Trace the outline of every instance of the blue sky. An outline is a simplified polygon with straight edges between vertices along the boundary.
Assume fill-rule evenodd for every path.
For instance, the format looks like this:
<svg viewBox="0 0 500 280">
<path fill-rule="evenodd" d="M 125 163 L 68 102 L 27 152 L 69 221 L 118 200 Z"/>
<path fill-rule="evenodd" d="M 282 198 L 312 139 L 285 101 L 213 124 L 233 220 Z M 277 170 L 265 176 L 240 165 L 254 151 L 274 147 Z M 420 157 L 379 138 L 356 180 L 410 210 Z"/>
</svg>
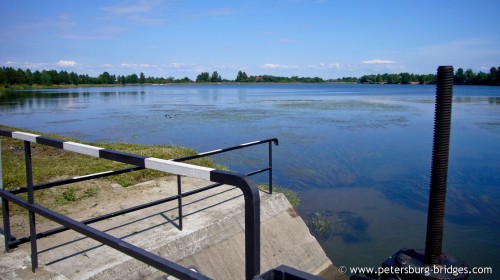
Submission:
<svg viewBox="0 0 500 280">
<path fill-rule="evenodd" d="M 106 71 L 112 74 L 125 75 L 143 72 L 146 76 L 182 78 L 186 76 L 194 79 L 199 73 L 218 71 L 225 79 L 234 79 L 240 69 L 249 75 L 312 76 L 335 78 L 368 74 L 409 72 L 422 74 L 435 73 L 438 65 L 448 65 L 488 72 L 491 66 L 500 66 L 500 0 L 453 1 L 435 0 L 404 1 L 320 0 L 237 1 L 129 0 L 122 1 L 70 0 L 0 0 L 0 66 L 19 68 L 64 70 L 94 76 Z"/>
</svg>

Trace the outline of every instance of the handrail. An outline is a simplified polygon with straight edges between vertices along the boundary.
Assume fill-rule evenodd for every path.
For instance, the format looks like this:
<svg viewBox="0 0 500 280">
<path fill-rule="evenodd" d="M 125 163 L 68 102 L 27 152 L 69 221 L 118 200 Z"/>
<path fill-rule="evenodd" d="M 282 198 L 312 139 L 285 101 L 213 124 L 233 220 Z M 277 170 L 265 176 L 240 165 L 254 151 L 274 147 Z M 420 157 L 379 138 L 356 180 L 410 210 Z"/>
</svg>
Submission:
<svg viewBox="0 0 500 280">
<path fill-rule="evenodd" d="M 212 184 L 189 192 L 181 193 L 181 178 L 178 174 L 177 182 L 178 186 L 178 194 L 176 195 L 150 202 L 109 213 L 81 221 L 83 224 L 90 224 L 114 217 L 120 215 L 140 210 L 171 201 L 178 200 L 178 223 L 177 227 L 181 230 L 183 229 L 182 198 L 223 185 L 219 183 Z M 196 155 L 181 158 L 173 159 L 173 161 L 186 161 L 192 159 L 199 158 L 248 147 L 261 144 L 269 143 L 269 167 L 253 171 L 245 174 L 247 176 L 251 176 L 268 171 L 269 185 L 269 194 L 272 194 L 272 143 L 278 145 L 278 138 L 271 138 L 230 147 L 207 152 L 200 153 Z M 117 170 L 101 172 L 93 174 L 78 176 L 61 180 L 33 185 L 33 190 L 39 190 L 72 183 L 81 182 L 87 180 L 106 177 L 145 169 L 143 167 L 135 166 Z M 69 228 L 63 226 L 35 234 L 37 238 L 42 238 L 68 230 Z M 12 248 L 25 243 L 30 242 L 30 236 L 26 237 L 16 238 L 12 236 L 14 239 L 8 245 Z M 27 187 L 19 187 L 8 191 L 15 194 L 23 193 L 28 191 Z"/>
<path fill-rule="evenodd" d="M 245 175 L 250 176 L 264 172 L 269 171 L 268 180 L 269 194 L 272 194 L 273 189 L 272 178 L 272 169 L 273 164 L 272 149 L 272 142 L 277 146 L 280 144 L 277 138 L 270 138 L 268 139 L 250 142 L 230 147 L 200 153 L 195 155 L 172 159 L 173 161 L 180 162 L 186 161 L 199 158 L 206 157 L 230 151 L 236 150 L 266 143 L 269 143 L 268 148 L 268 167 L 248 173 Z M 178 176 L 178 184 L 180 187 L 180 179 Z M 181 204 L 181 200 L 179 200 L 179 204 Z"/>
<path fill-rule="evenodd" d="M 270 138 L 272 139 L 268 139 L 257 141 L 255 141 L 238 145 L 226 148 L 209 151 L 197 154 L 198 155 L 189 156 L 173 159 L 173 161 L 180 162 L 198 158 L 205 157 L 225 152 L 244 148 L 248 147 L 265 143 L 268 143 L 273 142 L 277 147 L 279 144 L 279 142 L 277 138 Z"/>
<path fill-rule="evenodd" d="M 30 133 L 0 129 L 0 135 L 24 141 L 25 145 L 25 156 L 27 168 L 27 188 L 29 200 L 27 201 L 6 190 L 0 189 L 4 223 L 5 245 L 7 252 L 11 241 L 9 214 L 9 201 L 28 209 L 30 217 L 30 237 L 32 252 L 32 272 L 38 267 L 34 213 L 36 213 L 63 225 L 107 245 L 174 276 L 189 279 L 206 279 L 206 277 L 170 262 L 133 245 L 88 226 L 83 223 L 71 219 L 34 203 L 33 194 L 34 190 L 32 182 L 30 143 L 36 143 L 81 154 L 120 162 L 143 168 L 156 170 L 173 174 L 206 180 L 221 184 L 233 185 L 241 189 L 244 197 L 245 211 L 245 271 L 246 279 L 251 279 L 255 276 L 260 274 L 260 200 L 258 187 L 246 175 L 183 163 L 181 162 L 137 155 L 74 142 L 60 140 Z M 245 144 L 246 146 L 255 145 L 257 141 Z M 227 148 L 232 151 L 238 147 Z M 271 140 L 277 144 L 277 139 Z"/>
<path fill-rule="evenodd" d="M 35 190 L 40 190 L 63 185 L 67 184 L 80 182 L 93 179 L 106 177 L 130 172 L 135 171 L 142 170 L 145 168 L 135 166 L 137 167 L 130 167 L 117 170 L 101 172 L 93 174 L 72 177 L 72 178 L 65 179 L 52 182 L 43 183 L 34 185 L 33 188 Z M 9 190 L 10 193 L 17 194 L 24 193 L 28 191 L 27 187 L 19 187 L 15 189 Z"/>
</svg>

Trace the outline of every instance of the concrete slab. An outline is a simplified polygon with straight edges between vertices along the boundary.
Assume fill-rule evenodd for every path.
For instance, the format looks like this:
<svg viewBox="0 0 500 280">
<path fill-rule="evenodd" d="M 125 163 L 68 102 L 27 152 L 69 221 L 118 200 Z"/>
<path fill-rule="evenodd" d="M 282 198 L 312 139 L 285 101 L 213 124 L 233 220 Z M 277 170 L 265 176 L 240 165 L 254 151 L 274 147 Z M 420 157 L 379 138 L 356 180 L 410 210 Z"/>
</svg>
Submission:
<svg viewBox="0 0 500 280">
<path fill-rule="evenodd" d="M 92 226 L 179 264 L 191 268 L 214 279 L 244 279 L 244 215 L 243 198 L 239 189 L 229 186 L 222 186 L 183 199 L 183 231 L 178 229 L 179 215 L 176 201 L 170 202 L 96 223 Z M 0 279 L 165 279 L 165 274 L 115 250 L 73 231 L 67 231 L 38 240 L 40 268 L 34 275 L 30 271 L 29 244 L 22 245 L 13 252 L 0 254 Z M 261 192 L 261 271 L 263 272 L 283 264 L 315 274 L 333 266 L 301 218 L 295 214 L 292 207 L 282 194 L 271 195 Z M 124 208 L 176 194 L 177 190 L 175 177 L 167 177 L 159 181 L 153 181 L 122 189 L 113 187 L 109 190 L 120 203 L 112 203 L 108 200 L 93 202 L 91 208 L 86 214 L 92 215 L 119 210 L 112 207 Z M 183 177 L 183 191 L 189 191 L 208 184 L 209 182 Z M 47 221 L 37 224 L 38 231 L 56 226 L 53 222 Z M 79 218 L 85 213 L 68 213 Z M 347 279 L 338 274 L 333 279 Z"/>
</svg>

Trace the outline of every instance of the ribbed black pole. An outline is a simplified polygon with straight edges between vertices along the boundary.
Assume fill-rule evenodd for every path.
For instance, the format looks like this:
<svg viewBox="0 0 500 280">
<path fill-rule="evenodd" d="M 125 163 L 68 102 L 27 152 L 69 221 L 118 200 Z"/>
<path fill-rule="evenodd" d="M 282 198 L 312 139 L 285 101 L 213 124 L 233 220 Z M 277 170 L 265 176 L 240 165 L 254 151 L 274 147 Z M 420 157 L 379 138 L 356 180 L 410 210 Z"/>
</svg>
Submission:
<svg viewBox="0 0 500 280">
<path fill-rule="evenodd" d="M 439 66 L 437 73 L 436 100 L 435 110 L 434 133 L 434 139 L 432 159 L 429 204 L 427 226 L 425 254 L 425 263 L 428 265 L 441 264 L 444 216 L 446 193 L 450 136 L 453 83 L 453 66 Z"/>
</svg>

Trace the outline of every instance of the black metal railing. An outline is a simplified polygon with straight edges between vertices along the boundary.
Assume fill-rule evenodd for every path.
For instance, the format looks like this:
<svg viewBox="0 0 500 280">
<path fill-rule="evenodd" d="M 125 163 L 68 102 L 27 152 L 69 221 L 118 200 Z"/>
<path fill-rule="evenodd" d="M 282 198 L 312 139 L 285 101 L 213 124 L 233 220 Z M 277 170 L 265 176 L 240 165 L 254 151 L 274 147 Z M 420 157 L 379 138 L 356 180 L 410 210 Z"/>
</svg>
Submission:
<svg viewBox="0 0 500 280">
<path fill-rule="evenodd" d="M 251 279 L 260 273 L 260 201 L 258 188 L 248 177 L 263 172 L 268 172 L 269 178 L 269 193 L 272 193 L 272 143 L 278 145 L 278 139 L 270 139 L 243 144 L 236 146 L 171 160 L 152 158 L 66 141 L 59 140 L 29 133 L 4 130 L 0 130 L 0 136 L 10 137 L 24 141 L 27 186 L 9 190 L 0 189 L 0 195 L 2 199 L 3 223 L 3 231 L 5 238 L 5 247 L 6 251 L 20 244 L 30 242 L 31 250 L 32 270 L 35 271 L 38 265 L 37 239 L 71 229 L 85 235 L 171 275 L 185 279 L 206 279 L 206 277 L 146 251 L 87 225 L 116 216 L 136 211 L 174 200 L 178 200 L 179 218 L 179 228 L 182 229 L 182 198 L 211 189 L 224 184 L 240 188 L 243 192 L 245 207 L 245 273 L 246 279 Z M 79 222 L 36 204 L 34 200 L 34 191 L 77 182 L 136 171 L 144 169 L 152 169 L 175 174 L 178 180 L 178 194 L 170 197 L 132 207 Z M 41 144 L 82 154 L 134 165 L 127 168 L 70 178 L 53 182 L 38 184 L 33 183 L 31 143 Z M 268 167 L 245 174 L 224 171 L 183 163 L 188 160 L 212 155 L 265 143 L 269 145 Z M 11 234 L 9 207 L 10 202 L 17 204 L 29 211 L 29 219 L 30 235 L 26 237 L 16 238 Z M 181 176 L 197 178 L 215 182 L 210 185 L 187 192 L 182 193 Z M 36 230 L 35 213 L 43 216 L 63 226 L 37 234 Z M 28 200 L 18 197 L 17 194 L 28 192 Z"/>
<path fill-rule="evenodd" d="M 277 138 L 273 138 L 271 139 L 261 140 L 242 144 L 226 148 L 200 153 L 196 155 L 189 156 L 173 159 L 173 161 L 180 162 L 206 157 L 223 153 L 235 150 L 246 148 L 252 146 L 264 144 L 268 143 L 268 167 L 249 172 L 244 175 L 251 176 L 265 172 L 268 172 L 268 193 L 272 194 L 273 187 L 272 178 L 272 168 L 273 170 L 272 161 L 272 144 L 278 145 L 279 143 Z M 206 186 L 186 193 L 181 193 L 182 187 L 182 176 L 177 174 L 177 185 L 178 193 L 177 197 L 178 203 L 178 225 L 179 229 L 183 230 L 182 207 L 182 198 L 187 196 L 217 187 L 222 185 L 221 183 L 217 183 Z"/>
</svg>

